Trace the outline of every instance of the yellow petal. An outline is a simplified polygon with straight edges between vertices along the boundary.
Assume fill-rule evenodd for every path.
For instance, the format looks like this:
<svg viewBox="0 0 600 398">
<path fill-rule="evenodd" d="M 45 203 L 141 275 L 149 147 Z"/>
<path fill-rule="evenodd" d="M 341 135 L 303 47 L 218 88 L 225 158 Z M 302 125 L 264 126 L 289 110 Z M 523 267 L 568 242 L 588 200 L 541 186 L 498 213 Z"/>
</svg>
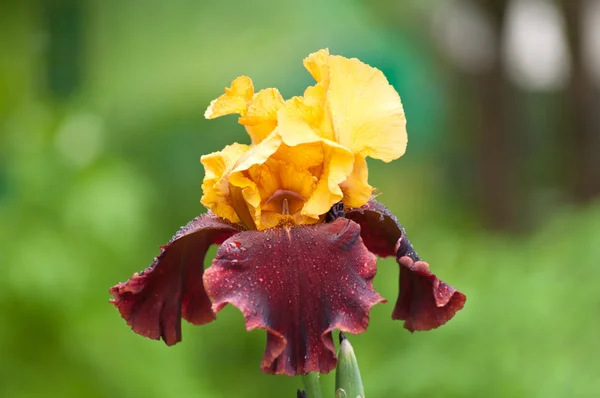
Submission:
<svg viewBox="0 0 600 398">
<path fill-rule="evenodd" d="M 203 192 L 201 203 L 212 211 L 218 216 L 225 218 L 233 222 L 239 222 L 239 218 L 236 213 L 231 203 L 229 196 L 229 190 L 228 175 L 243 154 L 249 150 L 250 146 L 235 143 L 226 147 L 221 151 L 202 156 L 201 161 L 205 169 L 205 175 L 202 186 Z"/>
<path fill-rule="evenodd" d="M 279 147 L 277 151 L 273 156 L 274 159 L 280 160 L 286 162 L 292 162 L 303 169 L 309 170 L 322 165 L 323 160 L 322 147 L 320 141 L 310 143 L 306 143 L 293 147 L 283 144 Z"/>
<path fill-rule="evenodd" d="M 274 88 L 268 88 L 258 92 L 253 96 L 245 115 L 239 118 L 239 123 L 245 126 L 247 131 L 251 137 L 254 144 L 261 142 L 265 138 L 274 130 L 277 125 L 277 112 L 283 106 L 284 101 L 278 90 Z"/>
<path fill-rule="evenodd" d="M 264 164 L 277 150 L 281 144 L 281 138 L 276 134 L 272 134 L 258 144 L 251 147 L 239 160 L 231 172 L 228 179 L 229 184 L 241 190 L 243 197 L 256 228 L 261 229 L 261 196 L 257 185 L 252 179 L 248 178 L 248 170 L 254 166 Z M 246 209 L 239 209 L 245 213 Z"/>
<path fill-rule="evenodd" d="M 286 103 L 284 108 L 280 110 L 277 131 L 285 145 L 295 148 L 296 154 L 292 159 L 298 161 L 303 158 L 302 153 L 317 153 L 321 160 L 317 177 L 319 181 L 314 192 L 303 208 L 302 214 L 308 217 L 318 217 L 328 211 L 332 205 L 341 200 L 343 196 L 339 184 L 346 180 L 353 168 L 354 156 L 348 149 L 324 137 L 323 131 L 313 126 L 310 122 L 318 118 L 316 107 L 306 106 L 302 98 L 296 97 Z M 305 145 L 316 145 L 316 150 L 308 151 L 309 147 Z"/>
<path fill-rule="evenodd" d="M 286 161 L 278 160 L 274 158 L 270 158 L 265 164 L 258 166 L 254 166 L 248 170 L 248 174 L 252 180 L 259 186 L 260 195 L 265 201 L 279 190 L 283 190 L 293 192 L 302 197 L 309 197 L 316 181 L 308 169 L 303 168 L 297 164 Z"/>
<path fill-rule="evenodd" d="M 302 102 L 308 107 L 312 109 L 311 113 L 314 115 L 309 123 L 318 130 L 318 134 L 327 139 L 334 140 L 334 134 L 327 99 L 330 78 L 329 53 L 328 49 L 323 49 L 309 55 L 304 61 L 304 66 L 318 83 L 314 86 L 310 86 L 306 89 L 302 98 Z"/>
<path fill-rule="evenodd" d="M 314 115 L 311 124 L 320 136 L 327 139 L 335 141 L 335 136 L 328 104 L 327 99 L 328 82 L 322 81 L 313 86 L 308 87 L 305 91 L 302 100 L 306 107 L 310 109 L 310 114 Z"/>
<path fill-rule="evenodd" d="M 341 200 L 343 195 L 339 186 L 348 176 L 352 172 L 354 157 L 348 150 L 335 143 L 313 134 L 314 142 L 300 143 L 293 147 L 283 144 L 277 134 L 273 133 L 259 144 L 243 154 L 229 176 L 228 182 L 234 191 L 242 193 L 247 208 L 241 209 L 252 218 L 252 223 L 258 230 L 286 224 L 308 224 L 318 222 L 319 218 L 329 210 L 333 204 Z M 281 197 L 287 197 L 290 212 L 286 212 L 282 205 Z"/>
<path fill-rule="evenodd" d="M 306 69 L 310 72 L 314 79 L 318 82 L 329 79 L 329 67 L 328 63 L 329 53 L 328 49 L 321 49 L 305 58 L 303 63 Z"/>
<path fill-rule="evenodd" d="M 340 201 L 343 197 L 343 193 L 340 188 L 339 184 L 346 180 L 353 167 L 354 157 L 350 151 L 343 147 L 326 139 L 321 141 L 324 160 L 321 173 L 318 177 L 319 181 L 313 193 L 305 205 L 302 210 L 302 215 L 313 218 L 318 217 L 324 214 L 330 209 L 332 205 Z"/>
<path fill-rule="evenodd" d="M 205 118 L 210 119 L 231 114 L 245 114 L 248 107 L 248 103 L 252 98 L 254 93 L 254 89 L 252 81 L 248 76 L 240 76 L 233 81 L 230 88 L 226 88 L 224 94 L 211 102 L 205 113 Z"/>
<path fill-rule="evenodd" d="M 281 145 L 282 141 L 281 137 L 274 132 L 258 144 L 251 146 L 251 149 L 245 153 L 239 160 L 232 171 L 233 172 L 242 172 L 247 170 L 255 164 L 262 164 L 266 162 L 268 158 L 274 154 Z"/>
<path fill-rule="evenodd" d="M 320 141 L 321 137 L 316 130 L 311 124 L 318 118 L 317 109 L 306 105 L 301 97 L 295 97 L 285 102 L 285 107 L 281 109 L 278 115 L 278 123 L 277 132 L 281 137 L 285 144 L 292 147 L 303 143 Z"/>
<path fill-rule="evenodd" d="M 227 146 L 221 151 L 201 156 L 201 162 L 205 168 L 205 180 L 210 179 L 220 178 L 236 164 L 243 154 L 247 152 L 251 146 L 236 143 Z"/>
<path fill-rule="evenodd" d="M 370 199 L 374 190 L 368 183 L 368 170 L 366 160 L 362 155 L 356 155 L 352 172 L 344 182 L 339 185 L 344 195 L 343 200 L 345 206 L 349 208 L 355 208 L 365 205 Z"/>
<path fill-rule="evenodd" d="M 339 56 L 330 56 L 328 60 L 330 69 L 330 78 L 327 96 L 328 105 L 337 141 L 343 146 L 350 149 L 353 153 L 378 159 L 388 162 L 403 155 L 407 146 L 406 119 L 399 95 L 389 83 L 381 71 L 363 63 L 357 59 L 349 59 Z"/>
<path fill-rule="evenodd" d="M 322 139 L 332 140 L 334 138 L 333 129 L 326 127 L 331 125 L 325 120 L 326 116 L 322 105 L 317 97 L 320 90 L 315 90 L 312 97 L 295 97 L 285 102 L 284 107 L 278 112 L 278 121 L 277 132 L 281 136 L 284 143 L 290 146 L 294 146 L 303 143 L 320 141 Z"/>
<path fill-rule="evenodd" d="M 304 168 L 301 162 L 290 159 L 283 161 L 273 161 L 277 163 L 277 173 L 279 180 L 279 189 L 281 189 L 293 192 L 304 198 L 308 198 L 311 194 L 316 184 L 317 180 L 305 166 Z"/>
<path fill-rule="evenodd" d="M 317 222 L 319 217 L 313 217 L 311 221 L 307 220 L 300 212 L 306 200 L 312 193 L 317 182 L 316 178 L 306 169 L 293 162 L 286 161 L 270 158 L 265 164 L 253 166 L 248 172 L 249 177 L 257 186 L 261 199 L 261 210 L 260 219 L 254 220 L 259 229 L 269 228 L 290 221 L 294 224 L 304 224 Z M 283 200 L 287 201 L 285 209 L 283 204 Z"/>
</svg>

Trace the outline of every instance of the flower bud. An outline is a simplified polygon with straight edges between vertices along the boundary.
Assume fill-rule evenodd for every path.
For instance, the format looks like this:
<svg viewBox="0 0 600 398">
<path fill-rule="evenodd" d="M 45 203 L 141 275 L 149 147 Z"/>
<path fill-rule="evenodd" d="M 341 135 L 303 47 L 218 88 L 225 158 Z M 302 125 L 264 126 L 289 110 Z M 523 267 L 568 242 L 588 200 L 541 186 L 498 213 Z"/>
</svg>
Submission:
<svg viewBox="0 0 600 398">
<path fill-rule="evenodd" d="M 338 362 L 336 370 L 336 398 L 340 397 L 355 398 L 364 398 L 365 396 L 363 385 L 354 351 L 350 343 L 342 332 L 340 332 L 340 346 L 338 356 Z"/>
</svg>

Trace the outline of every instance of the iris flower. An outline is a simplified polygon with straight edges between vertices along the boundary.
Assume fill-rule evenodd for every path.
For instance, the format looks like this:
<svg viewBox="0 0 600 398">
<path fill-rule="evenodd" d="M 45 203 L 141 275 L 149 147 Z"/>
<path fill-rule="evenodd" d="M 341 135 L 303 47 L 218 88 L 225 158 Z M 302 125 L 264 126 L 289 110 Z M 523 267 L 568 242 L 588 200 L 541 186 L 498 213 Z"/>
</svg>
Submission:
<svg viewBox="0 0 600 398">
<path fill-rule="evenodd" d="M 131 328 L 138 334 L 173 345 L 181 340 L 181 318 L 196 325 L 208 324 L 225 305 L 232 304 L 243 313 L 247 330 L 262 329 L 267 331 L 266 347 L 260 368 L 264 373 L 294 375 L 312 372 L 327 373 L 336 366 L 336 358 L 332 335 L 334 329 L 355 334 L 366 331 L 371 307 L 386 301 L 374 290 L 372 281 L 376 273 L 376 257 L 394 256 L 400 268 L 399 294 L 391 318 L 404 321 L 404 327 L 412 332 L 433 329 L 447 322 L 465 304 L 465 296 L 436 277 L 413 249 L 401 225 L 385 206 L 373 199 L 374 190 L 368 183 L 366 156 L 388 162 L 403 156 L 407 144 L 406 121 L 400 97 L 380 71 L 358 60 L 328 54 L 328 50 L 320 50 L 304 59 L 304 65 L 317 82 L 301 95 L 285 101 L 277 89 L 269 88 L 255 92 L 251 79 L 245 76 L 236 78 L 220 97 L 212 101 L 205 114 L 209 119 L 235 113 L 251 138 L 250 146 L 236 143 L 200 158 L 205 169 L 202 202 L 209 210 L 180 229 L 148 268 L 112 288 L 113 303 Z M 220 245 L 210 267 L 204 270 L 204 261 L 209 245 Z"/>
</svg>

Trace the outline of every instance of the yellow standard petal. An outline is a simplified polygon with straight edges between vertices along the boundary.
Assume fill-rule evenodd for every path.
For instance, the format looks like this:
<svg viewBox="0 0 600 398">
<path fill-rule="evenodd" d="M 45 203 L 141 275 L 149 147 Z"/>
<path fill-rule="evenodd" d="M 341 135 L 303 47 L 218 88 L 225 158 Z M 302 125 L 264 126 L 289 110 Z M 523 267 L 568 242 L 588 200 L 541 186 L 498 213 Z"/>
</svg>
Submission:
<svg viewBox="0 0 600 398">
<path fill-rule="evenodd" d="M 239 222 L 240 220 L 233 207 L 230 198 L 228 175 L 244 153 L 250 149 L 250 146 L 235 143 L 226 147 L 221 151 L 202 156 L 201 161 L 205 169 L 205 175 L 202 186 L 203 194 L 200 202 L 218 216 L 225 218 L 233 222 Z"/>
<path fill-rule="evenodd" d="M 255 94 L 252 80 L 246 76 L 242 76 L 235 79 L 232 83 L 230 88 L 226 88 L 224 94 L 212 101 L 205 113 L 205 118 L 210 119 L 231 114 L 240 114 L 238 122 L 246 127 L 247 132 L 251 137 L 253 144 L 258 144 L 270 134 L 275 128 L 277 124 L 277 112 L 283 106 L 284 101 L 278 90 L 274 88 L 269 88 L 261 90 Z"/>
<path fill-rule="evenodd" d="M 285 103 L 279 91 L 274 88 L 268 88 L 260 91 L 254 95 L 245 114 L 239 118 L 238 122 L 246 127 L 247 132 L 251 137 L 254 144 L 261 142 L 264 139 L 274 130 L 277 125 L 277 113 Z"/>
<path fill-rule="evenodd" d="M 403 155 L 407 146 L 406 120 L 400 97 L 384 76 L 382 72 L 358 60 L 329 55 L 328 50 L 321 50 L 308 56 L 304 62 L 305 67 L 317 81 L 317 85 L 306 89 L 304 102 L 308 104 L 318 102 L 317 98 L 325 96 L 323 106 L 324 116 L 320 123 L 321 135 L 326 137 L 328 128 L 333 130 L 334 140 L 354 153 L 382 160 L 388 162 Z"/>
<path fill-rule="evenodd" d="M 389 83 L 381 71 L 363 63 L 357 59 L 349 59 L 339 56 L 329 56 L 330 78 L 328 92 L 328 103 L 332 121 L 338 142 L 349 149 L 354 153 L 388 162 L 402 156 L 405 152 L 407 143 L 406 120 L 402 104 L 399 95 Z"/>
<path fill-rule="evenodd" d="M 328 81 L 329 77 L 329 68 L 328 59 L 330 55 L 328 49 L 323 49 L 311 54 L 304 59 L 303 63 L 305 67 L 310 73 L 317 82 Z"/>
<path fill-rule="evenodd" d="M 353 168 L 354 156 L 348 149 L 324 137 L 323 131 L 316 126 L 314 120 L 320 117 L 316 112 L 316 107 L 307 106 L 301 98 L 296 97 L 286 102 L 285 106 L 279 113 L 279 120 L 276 132 L 281 135 L 283 143 L 295 149 L 296 155 L 290 159 L 300 161 L 316 153 L 320 160 L 318 167 L 313 167 L 313 173 L 319 178 L 315 191 L 307 201 L 301 214 L 311 217 L 317 217 L 327 212 L 332 205 L 342 199 L 343 194 L 339 184 L 346 180 Z M 310 146 L 312 151 L 306 150 Z"/>
<path fill-rule="evenodd" d="M 252 98 L 254 93 L 254 89 L 252 81 L 248 76 L 240 76 L 233 81 L 230 88 L 226 88 L 224 94 L 211 102 L 205 113 L 205 118 L 210 119 L 231 114 L 244 114 L 248 107 L 248 103 Z"/>
</svg>

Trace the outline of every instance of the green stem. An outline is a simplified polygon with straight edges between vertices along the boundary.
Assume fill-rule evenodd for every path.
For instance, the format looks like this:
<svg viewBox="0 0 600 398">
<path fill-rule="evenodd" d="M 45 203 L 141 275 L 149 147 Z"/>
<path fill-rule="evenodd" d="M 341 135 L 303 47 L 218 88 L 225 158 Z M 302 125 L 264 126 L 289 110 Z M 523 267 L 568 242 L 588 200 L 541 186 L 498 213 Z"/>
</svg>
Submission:
<svg viewBox="0 0 600 398">
<path fill-rule="evenodd" d="M 302 380 L 304 385 L 304 387 L 306 394 L 306 398 L 322 398 L 321 388 L 319 380 L 319 373 L 311 372 L 302 376 Z"/>
</svg>

